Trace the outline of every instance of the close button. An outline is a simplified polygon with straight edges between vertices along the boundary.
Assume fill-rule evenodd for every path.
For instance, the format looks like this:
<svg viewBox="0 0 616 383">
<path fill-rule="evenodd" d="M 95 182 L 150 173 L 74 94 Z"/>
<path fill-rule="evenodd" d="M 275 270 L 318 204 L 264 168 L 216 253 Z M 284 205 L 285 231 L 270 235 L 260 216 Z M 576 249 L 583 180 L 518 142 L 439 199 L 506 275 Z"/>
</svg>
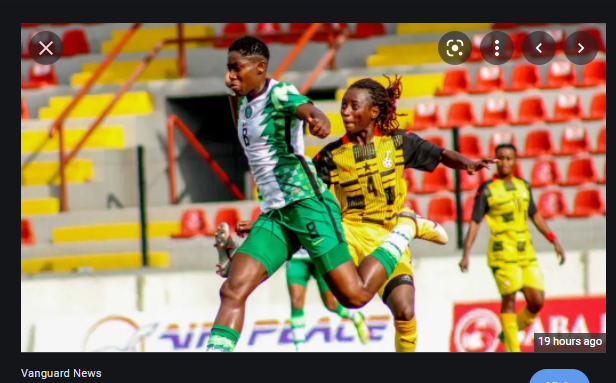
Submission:
<svg viewBox="0 0 616 383">
<path fill-rule="evenodd" d="M 33 60 L 42 65 L 50 65 L 55 63 L 61 57 L 63 49 L 62 39 L 54 33 L 49 31 L 42 31 L 33 36 L 29 44 L 29 53 Z"/>
</svg>

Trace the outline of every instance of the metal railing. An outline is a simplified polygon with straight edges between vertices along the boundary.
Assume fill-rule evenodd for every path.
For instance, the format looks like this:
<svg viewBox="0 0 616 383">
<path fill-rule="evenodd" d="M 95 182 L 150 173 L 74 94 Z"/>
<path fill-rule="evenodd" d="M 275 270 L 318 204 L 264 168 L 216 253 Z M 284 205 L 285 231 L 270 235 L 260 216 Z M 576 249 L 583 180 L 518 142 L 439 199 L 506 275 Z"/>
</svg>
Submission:
<svg viewBox="0 0 616 383">
<path fill-rule="evenodd" d="M 160 52 L 164 46 L 171 44 L 178 44 L 178 65 L 181 78 L 186 75 L 185 42 L 213 42 L 239 38 L 245 34 L 232 34 L 212 36 L 184 38 L 182 23 L 178 23 L 178 39 L 164 39 L 158 42 L 146 56 L 94 122 L 88 128 L 84 135 L 69 154 L 65 156 L 64 151 L 63 122 L 72 110 L 87 92 L 140 26 L 142 23 L 135 23 L 123 37 L 109 55 L 97 69 L 86 84 L 51 126 L 50 137 L 58 130 L 59 135 L 60 185 L 60 211 L 68 211 L 67 184 L 65 174 L 66 167 L 77 154 L 92 134 L 99 126 L 122 96 L 128 91 L 151 62 Z M 292 63 L 309 41 L 316 35 L 329 37 L 330 48 L 302 87 L 305 93 L 327 64 L 332 66 L 336 52 L 344 42 L 348 33 L 348 29 L 320 31 L 320 28 L 324 23 L 313 23 L 306 31 L 290 32 L 271 32 L 254 34 L 254 36 L 264 38 L 280 38 L 294 36 L 300 36 L 296 45 L 279 66 L 272 76 L 275 79 L 280 77 Z"/>
<path fill-rule="evenodd" d="M 228 188 L 235 197 L 241 200 L 245 200 L 245 197 L 224 171 L 199 142 L 182 121 L 175 115 L 170 115 L 167 120 L 167 145 L 168 167 L 169 186 L 170 204 L 177 204 L 177 198 L 175 182 L 175 147 L 174 130 L 176 126 L 184 136 L 188 142 L 197 152 L 212 168 L 214 172 Z"/>
</svg>

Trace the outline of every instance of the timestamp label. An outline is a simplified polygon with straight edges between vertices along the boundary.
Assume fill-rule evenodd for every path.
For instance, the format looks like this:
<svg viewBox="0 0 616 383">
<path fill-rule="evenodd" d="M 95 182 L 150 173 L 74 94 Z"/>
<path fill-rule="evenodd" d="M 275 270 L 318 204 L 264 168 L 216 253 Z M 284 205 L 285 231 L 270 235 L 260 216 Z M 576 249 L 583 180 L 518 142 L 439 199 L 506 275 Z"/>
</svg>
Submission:
<svg viewBox="0 0 616 383">
<path fill-rule="evenodd" d="M 534 352 L 606 352 L 606 333 L 534 333 Z"/>
</svg>

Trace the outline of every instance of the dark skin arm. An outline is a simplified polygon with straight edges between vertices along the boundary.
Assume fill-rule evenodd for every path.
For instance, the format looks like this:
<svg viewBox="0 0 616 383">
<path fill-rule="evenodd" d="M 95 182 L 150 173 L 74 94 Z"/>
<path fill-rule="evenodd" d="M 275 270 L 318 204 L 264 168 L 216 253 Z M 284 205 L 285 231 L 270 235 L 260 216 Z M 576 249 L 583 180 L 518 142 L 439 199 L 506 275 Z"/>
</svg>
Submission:
<svg viewBox="0 0 616 383">
<path fill-rule="evenodd" d="M 299 106 L 296 110 L 296 115 L 301 119 L 309 124 L 309 130 L 312 135 L 321 138 L 326 138 L 330 133 L 330 122 L 324 113 L 317 108 L 311 103 L 307 103 Z"/>
<path fill-rule="evenodd" d="M 441 163 L 447 167 L 454 169 L 461 170 L 466 170 L 471 175 L 472 175 L 484 168 L 490 170 L 490 164 L 497 163 L 500 161 L 496 159 L 482 159 L 478 161 L 474 161 L 469 159 L 460 153 L 455 151 L 449 150 L 444 150 L 442 154 L 440 159 Z"/>
<path fill-rule="evenodd" d="M 543 218 L 539 213 L 536 213 L 530 217 L 536 227 L 544 236 L 551 231 L 549 227 Z M 554 249 L 556 253 L 559 260 L 560 265 L 564 264 L 566 257 L 563 249 L 557 238 L 554 243 Z"/>
<path fill-rule="evenodd" d="M 477 235 L 479 228 L 479 223 L 471 220 L 467 234 L 464 241 L 463 250 L 463 257 L 459 265 L 462 272 L 467 272 L 468 270 L 470 260 L 469 255 Z"/>
</svg>

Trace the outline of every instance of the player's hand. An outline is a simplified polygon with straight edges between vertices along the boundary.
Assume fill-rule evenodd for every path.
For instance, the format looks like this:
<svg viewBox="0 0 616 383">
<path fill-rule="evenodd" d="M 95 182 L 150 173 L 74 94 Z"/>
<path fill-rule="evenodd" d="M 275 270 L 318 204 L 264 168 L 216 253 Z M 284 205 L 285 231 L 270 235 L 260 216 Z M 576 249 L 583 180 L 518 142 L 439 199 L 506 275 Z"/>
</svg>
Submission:
<svg viewBox="0 0 616 383">
<path fill-rule="evenodd" d="M 236 233 L 240 238 L 244 238 L 246 234 L 250 232 L 252 228 L 253 224 L 251 221 L 241 221 L 236 224 L 236 225 L 235 229 Z"/>
<path fill-rule="evenodd" d="M 554 244 L 554 248 L 556 253 L 559 260 L 559 265 L 563 265 L 565 263 L 566 259 L 566 257 L 563 249 L 558 241 L 557 240 Z"/>
<path fill-rule="evenodd" d="M 469 165 L 468 169 L 467 170 L 469 175 L 473 175 L 484 168 L 490 170 L 490 164 L 497 164 L 501 161 L 497 159 L 481 159 L 483 160 L 476 161 Z"/>
<path fill-rule="evenodd" d="M 330 133 L 331 128 L 330 126 L 330 122 L 327 118 L 309 117 L 307 121 L 309 125 L 309 130 L 312 135 L 322 139 L 327 137 Z"/>
<path fill-rule="evenodd" d="M 459 264 L 459 266 L 462 272 L 468 272 L 469 265 L 470 261 L 469 257 L 466 256 L 465 255 Z"/>
</svg>

